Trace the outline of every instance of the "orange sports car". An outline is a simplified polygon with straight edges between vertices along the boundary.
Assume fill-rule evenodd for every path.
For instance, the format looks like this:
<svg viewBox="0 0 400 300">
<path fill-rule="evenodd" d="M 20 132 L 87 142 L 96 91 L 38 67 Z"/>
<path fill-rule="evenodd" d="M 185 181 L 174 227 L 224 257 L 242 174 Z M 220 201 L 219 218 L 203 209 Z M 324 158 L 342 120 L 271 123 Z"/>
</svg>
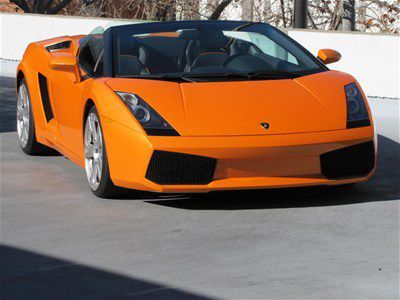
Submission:
<svg viewBox="0 0 400 300">
<path fill-rule="evenodd" d="M 376 162 L 376 140 L 371 113 L 360 85 L 351 75 L 330 70 L 324 65 L 340 60 L 340 54 L 332 49 L 319 50 L 318 59 L 281 31 L 267 24 L 231 21 L 185 21 L 179 22 L 133 24 L 111 27 L 106 30 L 98 28 L 89 35 L 65 36 L 29 44 L 17 71 L 17 126 L 20 145 L 25 154 L 40 154 L 52 147 L 85 169 L 90 188 L 98 197 L 115 197 L 122 190 L 128 189 L 170 193 L 208 192 L 214 190 L 250 189 L 322 185 L 344 185 L 368 180 L 374 173 Z"/>
</svg>

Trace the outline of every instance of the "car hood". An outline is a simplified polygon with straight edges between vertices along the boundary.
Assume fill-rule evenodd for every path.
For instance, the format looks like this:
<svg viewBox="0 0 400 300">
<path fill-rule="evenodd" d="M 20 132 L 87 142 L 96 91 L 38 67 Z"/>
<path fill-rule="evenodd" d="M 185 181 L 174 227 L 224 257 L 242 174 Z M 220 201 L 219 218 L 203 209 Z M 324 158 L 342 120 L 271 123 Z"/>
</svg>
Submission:
<svg viewBox="0 0 400 300">
<path fill-rule="evenodd" d="M 298 133 L 338 130 L 346 128 L 346 104 L 344 90 L 345 85 L 355 81 L 353 77 L 344 73 L 333 71 L 328 71 L 294 79 L 212 82 L 181 83 L 141 79 L 130 79 L 114 78 L 107 81 L 108 85 L 116 91 L 132 92 L 140 96 L 161 115 L 183 136 L 217 136 L 262 135 Z M 262 122 L 269 125 L 263 127 Z"/>
</svg>

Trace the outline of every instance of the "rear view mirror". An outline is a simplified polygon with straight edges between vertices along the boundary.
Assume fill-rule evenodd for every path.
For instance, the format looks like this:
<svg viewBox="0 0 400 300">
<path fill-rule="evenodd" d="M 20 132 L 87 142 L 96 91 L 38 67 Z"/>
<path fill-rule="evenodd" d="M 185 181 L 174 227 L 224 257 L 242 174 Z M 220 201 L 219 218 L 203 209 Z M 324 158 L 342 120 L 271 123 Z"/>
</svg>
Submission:
<svg viewBox="0 0 400 300">
<path fill-rule="evenodd" d="M 62 56 L 56 56 L 51 59 L 49 63 L 49 67 L 54 70 L 69 72 L 71 72 L 75 73 L 76 77 L 76 82 L 80 82 L 81 78 L 81 76 L 79 68 L 77 58 L 71 55 L 64 55 Z"/>
<path fill-rule="evenodd" d="M 77 64 L 77 60 L 75 57 L 68 55 L 70 56 L 64 55 L 66 56 L 57 56 L 52 58 L 49 63 L 50 68 L 54 69 L 55 70 L 66 71 L 70 71 L 74 69 Z"/>
<path fill-rule="evenodd" d="M 341 55 L 338 51 L 331 49 L 320 49 L 318 53 L 318 57 L 324 64 L 328 64 L 336 62 L 340 60 L 341 59 Z"/>
</svg>

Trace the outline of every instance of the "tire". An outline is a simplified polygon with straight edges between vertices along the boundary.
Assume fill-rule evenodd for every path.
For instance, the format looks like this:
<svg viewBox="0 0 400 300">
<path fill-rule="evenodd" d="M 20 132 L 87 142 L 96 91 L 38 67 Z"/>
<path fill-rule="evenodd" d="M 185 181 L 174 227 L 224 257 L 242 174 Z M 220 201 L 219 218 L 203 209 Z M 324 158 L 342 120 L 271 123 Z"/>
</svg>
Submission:
<svg viewBox="0 0 400 300">
<path fill-rule="evenodd" d="M 17 102 L 17 131 L 19 143 L 22 150 L 25 154 L 30 155 L 48 155 L 57 154 L 58 152 L 53 149 L 46 146 L 37 142 L 35 129 L 35 125 L 32 107 L 31 103 L 29 90 L 26 81 L 24 77 L 18 87 Z"/>
<path fill-rule="evenodd" d="M 339 188 L 348 189 L 349 189 L 353 188 L 357 183 L 347 183 L 349 184 L 344 184 L 336 186 Z"/>
<path fill-rule="evenodd" d="M 89 111 L 85 120 L 84 139 L 85 170 L 89 185 L 94 195 L 101 198 L 115 198 L 122 195 L 127 190 L 115 186 L 110 177 L 107 154 L 102 128 L 100 121 L 99 115 L 95 106 L 92 106 Z"/>
<path fill-rule="evenodd" d="M 336 185 L 327 186 L 329 189 L 334 190 L 345 190 L 349 189 L 349 190 L 353 188 L 357 183 L 350 183 L 346 184 Z"/>
</svg>

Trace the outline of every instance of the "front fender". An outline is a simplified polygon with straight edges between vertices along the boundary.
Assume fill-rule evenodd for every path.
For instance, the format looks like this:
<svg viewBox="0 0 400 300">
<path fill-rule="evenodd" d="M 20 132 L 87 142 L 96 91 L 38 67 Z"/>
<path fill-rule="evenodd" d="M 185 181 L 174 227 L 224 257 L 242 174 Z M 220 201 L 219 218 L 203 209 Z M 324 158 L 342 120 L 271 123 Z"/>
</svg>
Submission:
<svg viewBox="0 0 400 300">
<path fill-rule="evenodd" d="M 145 132 L 129 110 L 119 97 L 105 82 L 108 78 L 102 78 L 100 79 L 89 79 L 90 81 L 87 85 L 84 90 L 83 96 L 86 100 L 81 110 L 83 121 L 85 117 L 83 114 L 87 101 L 93 101 L 101 118 L 102 124 L 115 122 L 122 126 L 124 126 L 140 134 L 145 134 Z"/>
<path fill-rule="evenodd" d="M 86 105 L 88 101 L 92 101 L 98 111 L 103 132 L 104 141 L 107 153 L 109 169 L 111 178 L 115 184 L 121 184 L 125 178 L 130 178 L 134 181 L 140 181 L 140 178 L 144 176 L 146 163 L 151 155 L 152 151 L 152 147 L 147 138 L 147 136 L 138 122 L 116 93 L 104 83 L 106 79 L 102 79 L 90 80 L 84 90 L 83 97 L 87 100 L 82 104 L 85 106 L 81 107 L 83 124 L 82 126 L 83 130 L 86 117 L 84 114 Z M 137 186 L 138 189 L 144 189 L 141 186 Z"/>
</svg>

